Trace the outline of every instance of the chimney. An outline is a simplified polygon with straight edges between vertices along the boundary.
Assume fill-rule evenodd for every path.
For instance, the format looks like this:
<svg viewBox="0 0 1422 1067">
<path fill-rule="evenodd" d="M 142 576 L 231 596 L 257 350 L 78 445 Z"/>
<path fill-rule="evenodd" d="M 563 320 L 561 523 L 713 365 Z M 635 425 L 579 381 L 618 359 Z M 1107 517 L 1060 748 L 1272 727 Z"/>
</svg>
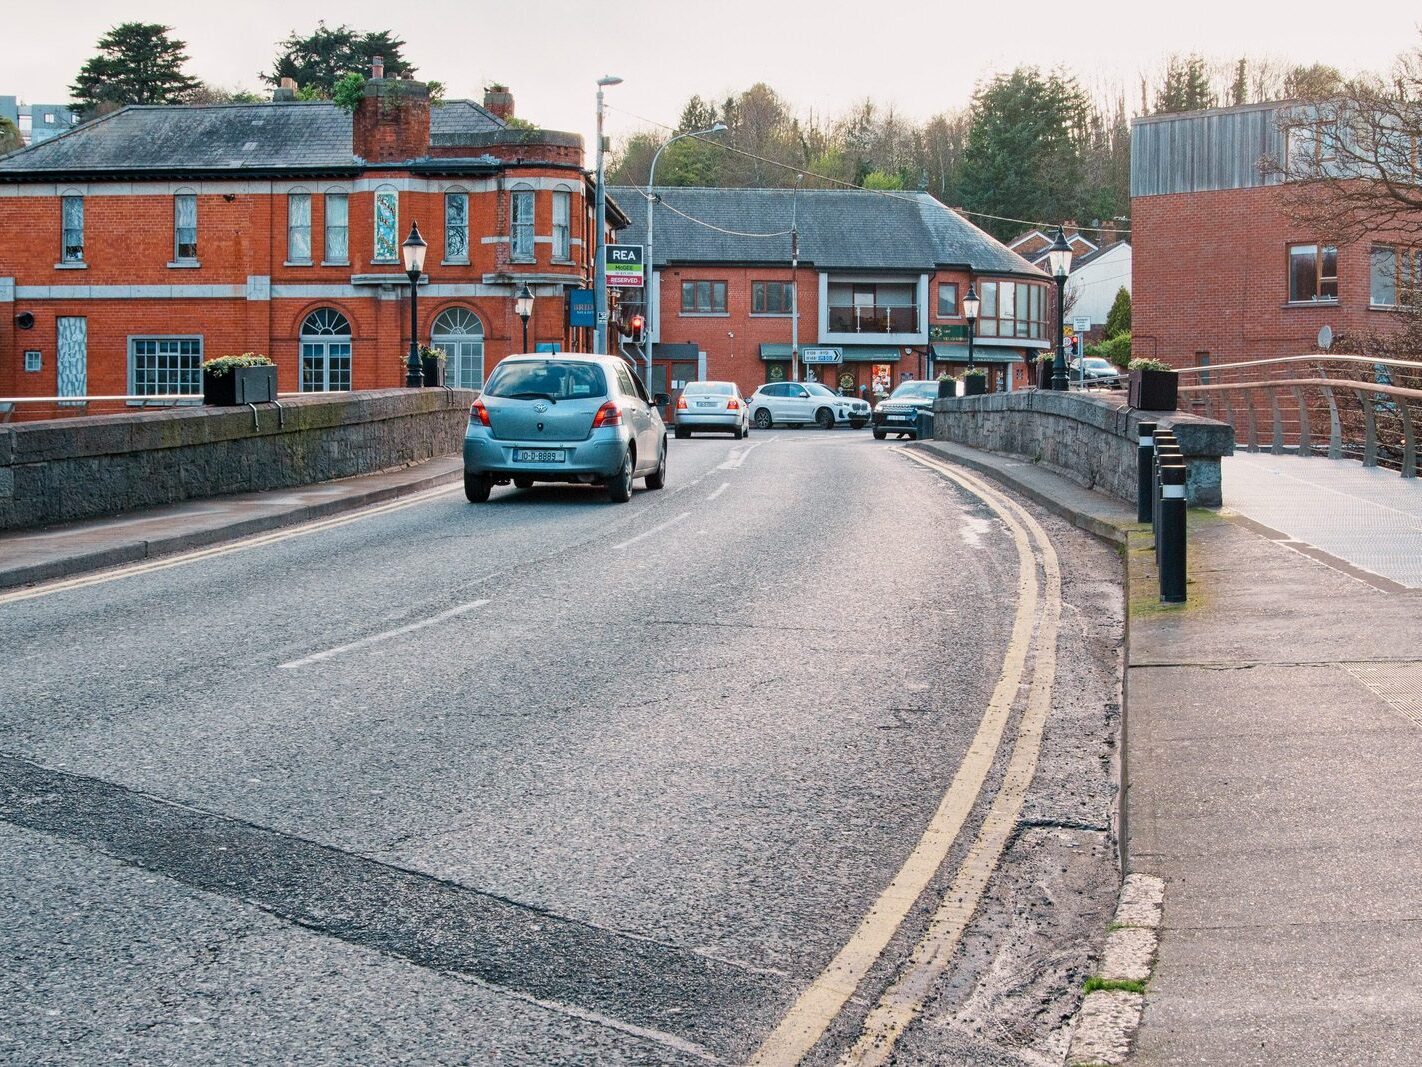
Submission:
<svg viewBox="0 0 1422 1067">
<path fill-rule="evenodd" d="M 372 68 L 371 79 L 384 79 L 384 71 L 383 56 L 379 55 L 372 56 Z"/>
<path fill-rule="evenodd" d="M 492 84 L 486 87 L 483 107 L 502 121 L 506 122 L 514 117 L 515 111 L 514 99 L 508 87 L 500 84 Z"/>
<path fill-rule="evenodd" d="M 290 77 L 282 77 L 278 87 L 272 92 L 272 103 L 278 103 L 295 101 L 297 86 L 295 80 Z"/>
<path fill-rule="evenodd" d="M 372 64 L 373 77 L 366 82 L 363 95 L 357 104 L 353 118 L 352 147 L 355 154 L 369 163 L 396 163 L 429 156 L 430 142 L 430 107 L 427 85 L 417 81 L 383 77 L 383 62 L 376 56 Z"/>
</svg>

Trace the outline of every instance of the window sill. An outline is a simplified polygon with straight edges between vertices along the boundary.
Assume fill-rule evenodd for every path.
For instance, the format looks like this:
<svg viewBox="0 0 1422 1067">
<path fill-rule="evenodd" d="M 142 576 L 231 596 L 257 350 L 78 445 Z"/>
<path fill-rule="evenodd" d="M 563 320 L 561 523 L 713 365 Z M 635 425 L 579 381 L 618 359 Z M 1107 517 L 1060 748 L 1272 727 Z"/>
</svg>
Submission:
<svg viewBox="0 0 1422 1067">
<path fill-rule="evenodd" d="M 1374 311 L 1396 313 L 1405 310 L 1405 305 L 1395 304 L 1388 304 L 1370 303 L 1367 310 Z"/>
<path fill-rule="evenodd" d="M 312 261 L 307 260 L 305 261 L 284 261 L 282 265 L 285 267 L 311 267 L 314 265 Z"/>
<path fill-rule="evenodd" d="M 196 269 L 201 267 L 200 261 L 192 260 L 179 260 L 165 264 L 169 269 Z"/>
<path fill-rule="evenodd" d="M 319 265 L 323 267 L 338 267 L 347 268 L 351 265 L 349 261 L 323 261 Z"/>
<path fill-rule="evenodd" d="M 397 259 L 388 259 L 386 260 L 372 259 L 369 265 L 376 266 L 396 266 L 400 265 L 400 261 Z"/>
<path fill-rule="evenodd" d="M 88 269 L 89 264 L 86 262 L 62 262 L 54 264 L 54 269 L 61 270 L 83 270 Z"/>
<path fill-rule="evenodd" d="M 688 317 L 709 318 L 713 317 L 726 318 L 730 317 L 729 312 L 700 312 L 683 310 L 679 313 L 681 317 Z"/>
<path fill-rule="evenodd" d="M 469 266 L 471 262 L 467 259 L 455 259 L 453 260 L 442 260 L 440 264 L 442 266 Z"/>
<path fill-rule="evenodd" d="M 1304 308 L 1320 308 L 1318 307 L 1330 308 L 1339 306 L 1339 301 L 1336 299 L 1328 299 L 1308 301 L 1287 301 L 1282 307 L 1295 309 Z"/>
<path fill-rule="evenodd" d="M 756 318 L 793 318 L 793 312 L 752 312 L 749 317 Z"/>
</svg>

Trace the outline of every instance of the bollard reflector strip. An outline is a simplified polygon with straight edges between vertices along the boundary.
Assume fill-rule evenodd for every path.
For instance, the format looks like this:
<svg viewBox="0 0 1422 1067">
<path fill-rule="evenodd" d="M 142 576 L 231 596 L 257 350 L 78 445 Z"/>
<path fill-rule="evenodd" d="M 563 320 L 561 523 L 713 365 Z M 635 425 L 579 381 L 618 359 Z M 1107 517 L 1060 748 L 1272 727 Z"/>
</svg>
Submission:
<svg viewBox="0 0 1422 1067">
<path fill-rule="evenodd" d="M 1185 496 L 1185 485 L 1178 485 L 1166 484 L 1161 486 L 1163 499 L 1183 499 Z"/>
</svg>

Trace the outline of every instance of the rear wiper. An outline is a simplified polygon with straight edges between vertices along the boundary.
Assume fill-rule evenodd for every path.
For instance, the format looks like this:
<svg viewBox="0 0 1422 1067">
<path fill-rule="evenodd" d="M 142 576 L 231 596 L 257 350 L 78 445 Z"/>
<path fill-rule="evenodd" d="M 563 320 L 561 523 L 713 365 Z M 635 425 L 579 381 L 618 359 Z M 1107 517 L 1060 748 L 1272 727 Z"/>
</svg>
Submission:
<svg viewBox="0 0 1422 1067">
<path fill-rule="evenodd" d="M 557 404 L 557 398 L 550 394 L 539 392 L 517 392 L 519 393 L 508 394 L 509 398 L 524 399 L 533 398 L 546 399 L 553 404 Z"/>
</svg>

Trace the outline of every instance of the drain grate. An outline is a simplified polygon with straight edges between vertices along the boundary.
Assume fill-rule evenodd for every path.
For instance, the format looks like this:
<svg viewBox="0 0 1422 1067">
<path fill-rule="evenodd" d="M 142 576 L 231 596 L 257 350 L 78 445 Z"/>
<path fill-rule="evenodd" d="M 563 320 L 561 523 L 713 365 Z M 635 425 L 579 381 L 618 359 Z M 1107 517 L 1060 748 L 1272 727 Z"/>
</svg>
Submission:
<svg viewBox="0 0 1422 1067">
<path fill-rule="evenodd" d="M 1395 664 L 1349 664 L 1345 669 L 1396 712 L 1417 726 L 1422 727 L 1422 663 L 1399 663 Z"/>
</svg>

